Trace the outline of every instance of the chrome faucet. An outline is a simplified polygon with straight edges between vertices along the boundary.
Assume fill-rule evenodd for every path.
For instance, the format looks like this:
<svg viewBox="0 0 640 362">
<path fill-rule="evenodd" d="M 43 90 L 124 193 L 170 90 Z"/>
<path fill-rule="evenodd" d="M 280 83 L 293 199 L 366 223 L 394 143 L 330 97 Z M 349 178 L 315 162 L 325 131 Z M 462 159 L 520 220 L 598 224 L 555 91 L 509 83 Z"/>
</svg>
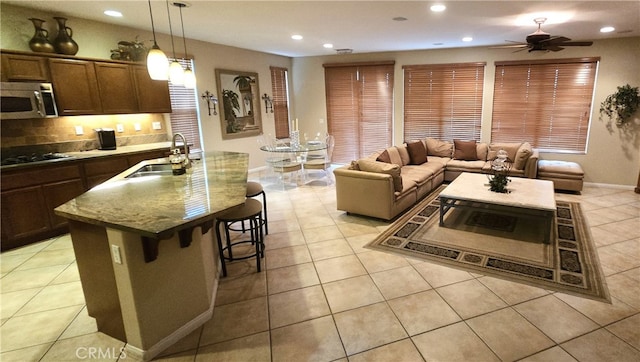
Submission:
<svg viewBox="0 0 640 362">
<path fill-rule="evenodd" d="M 184 168 L 189 168 L 191 167 L 191 163 L 189 158 L 187 141 L 183 134 L 179 133 L 175 133 L 172 140 L 172 145 L 171 149 L 172 153 L 178 148 L 176 145 L 176 140 L 178 137 L 182 138 L 183 144 L 183 152 L 185 156 L 183 163 Z"/>
</svg>

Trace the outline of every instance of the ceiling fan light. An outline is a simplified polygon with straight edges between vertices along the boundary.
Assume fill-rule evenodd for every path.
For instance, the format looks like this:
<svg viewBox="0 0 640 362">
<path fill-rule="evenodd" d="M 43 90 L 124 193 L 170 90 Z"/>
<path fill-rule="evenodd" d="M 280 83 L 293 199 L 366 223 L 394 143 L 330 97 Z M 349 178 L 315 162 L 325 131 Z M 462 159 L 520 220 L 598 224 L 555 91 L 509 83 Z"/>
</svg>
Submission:
<svg viewBox="0 0 640 362">
<path fill-rule="evenodd" d="M 147 68 L 149 76 L 154 80 L 168 80 L 168 74 L 169 64 L 168 59 L 164 52 L 155 44 L 150 50 L 147 55 Z"/>
<path fill-rule="evenodd" d="M 184 83 L 184 70 L 180 64 L 177 60 L 175 60 L 171 62 L 169 69 L 169 81 L 174 85 L 183 85 Z"/>
<path fill-rule="evenodd" d="M 611 26 L 605 26 L 604 28 L 603 26 L 600 30 L 601 33 L 607 33 L 615 31 L 615 28 Z"/>
</svg>

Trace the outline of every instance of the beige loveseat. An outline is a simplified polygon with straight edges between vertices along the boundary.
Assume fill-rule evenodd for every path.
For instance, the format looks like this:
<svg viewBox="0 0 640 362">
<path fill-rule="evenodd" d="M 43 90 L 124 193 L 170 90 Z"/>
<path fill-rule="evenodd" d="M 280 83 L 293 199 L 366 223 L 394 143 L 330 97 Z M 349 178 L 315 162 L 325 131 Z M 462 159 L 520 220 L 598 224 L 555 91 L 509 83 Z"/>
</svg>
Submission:
<svg viewBox="0 0 640 362">
<path fill-rule="evenodd" d="M 385 149 L 334 170 L 336 185 L 337 209 L 351 213 L 389 220 L 413 205 L 445 181 L 451 181 L 463 172 L 490 173 L 492 161 L 499 150 L 506 150 L 509 158 L 514 161 L 510 174 L 514 176 L 535 178 L 537 171 L 538 151 L 531 148 L 529 143 L 509 143 L 495 144 L 477 143 L 473 141 L 463 141 L 445 142 L 435 139 L 428 138 Z"/>
</svg>

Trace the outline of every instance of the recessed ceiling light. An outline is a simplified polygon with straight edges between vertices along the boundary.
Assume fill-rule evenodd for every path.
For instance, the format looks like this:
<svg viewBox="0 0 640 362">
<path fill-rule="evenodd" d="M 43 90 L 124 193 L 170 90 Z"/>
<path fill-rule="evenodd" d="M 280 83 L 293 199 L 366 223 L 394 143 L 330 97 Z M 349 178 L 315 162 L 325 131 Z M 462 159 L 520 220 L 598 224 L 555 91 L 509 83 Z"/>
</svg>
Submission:
<svg viewBox="0 0 640 362">
<path fill-rule="evenodd" d="M 463 37 L 462 40 L 464 42 L 470 42 L 474 39 L 471 37 Z"/>
<path fill-rule="evenodd" d="M 602 28 L 601 27 L 600 32 L 605 33 L 607 33 L 615 31 L 615 28 L 611 26 L 607 26 Z"/>
<path fill-rule="evenodd" d="M 441 4 L 435 4 L 437 5 L 432 5 L 430 8 L 431 11 L 436 12 L 443 12 L 446 8 L 446 6 Z"/>
<path fill-rule="evenodd" d="M 330 49 L 333 48 L 333 44 L 329 43 L 327 43 L 323 44 L 323 47 L 326 48 Z"/>
<path fill-rule="evenodd" d="M 103 13 L 108 16 L 115 17 L 121 17 L 123 16 L 121 12 L 113 10 L 105 10 Z"/>
<path fill-rule="evenodd" d="M 297 35 L 292 35 L 291 38 L 295 40 L 302 40 L 303 38 L 303 36 L 301 35 L 295 34 Z"/>
</svg>

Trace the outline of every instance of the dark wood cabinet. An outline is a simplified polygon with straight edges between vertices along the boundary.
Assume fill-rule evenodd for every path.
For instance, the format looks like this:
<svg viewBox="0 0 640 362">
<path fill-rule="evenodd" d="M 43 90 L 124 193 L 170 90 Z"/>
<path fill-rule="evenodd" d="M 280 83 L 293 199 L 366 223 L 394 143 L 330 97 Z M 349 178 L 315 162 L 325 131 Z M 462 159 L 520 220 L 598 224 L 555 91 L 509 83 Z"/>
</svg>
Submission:
<svg viewBox="0 0 640 362">
<path fill-rule="evenodd" d="M 148 74 L 146 66 L 142 65 L 133 65 L 132 67 L 133 77 L 135 81 L 135 89 L 138 102 L 139 111 L 143 113 L 161 112 L 162 113 L 172 113 L 168 82 L 152 80 Z"/>
<path fill-rule="evenodd" d="M 63 116 L 67 115 L 79 115 L 102 114 L 102 109 L 100 101 L 94 62 L 82 60 L 50 58 L 49 61 L 50 72 L 58 109 L 59 115 Z"/>
<path fill-rule="evenodd" d="M 139 113 L 138 103 L 136 97 L 136 88 L 132 75 L 132 71 L 130 66 L 126 64 L 101 62 L 95 62 L 94 64 L 101 103 L 102 105 L 102 112 L 106 114 L 120 114 Z"/>
<path fill-rule="evenodd" d="M 112 177 L 125 170 L 129 167 L 126 156 L 111 156 L 109 157 L 103 157 L 93 160 L 85 161 L 84 168 L 86 178 L 87 186 L 90 189 L 102 183 Z"/>
<path fill-rule="evenodd" d="M 81 194 L 85 191 L 80 165 L 75 162 L 71 164 L 46 166 L 23 169 L 14 169 L 2 172 L 2 190 L 1 194 L 2 210 L 2 250 L 13 248 L 60 234 L 66 230 L 67 223 L 65 219 L 57 217 L 53 212 L 54 208 L 67 201 Z"/>
<path fill-rule="evenodd" d="M 56 163 L 4 169 L 1 174 L 1 243 L 2 250 L 7 250 L 68 232 L 68 224 L 66 219 L 55 214 L 54 208 L 80 195 L 88 190 L 144 160 L 160 158 L 167 156 L 168 148 L 154 150 L 67 161 Z"/>
<path fill-rule="evenodd" d="M 2 81 L 33 82 L 49 82 L 50 80 L 47 62 L 47 58 L 36 56 L 30 56 L 14 54 L 2 54 Z"/>
</svg>

